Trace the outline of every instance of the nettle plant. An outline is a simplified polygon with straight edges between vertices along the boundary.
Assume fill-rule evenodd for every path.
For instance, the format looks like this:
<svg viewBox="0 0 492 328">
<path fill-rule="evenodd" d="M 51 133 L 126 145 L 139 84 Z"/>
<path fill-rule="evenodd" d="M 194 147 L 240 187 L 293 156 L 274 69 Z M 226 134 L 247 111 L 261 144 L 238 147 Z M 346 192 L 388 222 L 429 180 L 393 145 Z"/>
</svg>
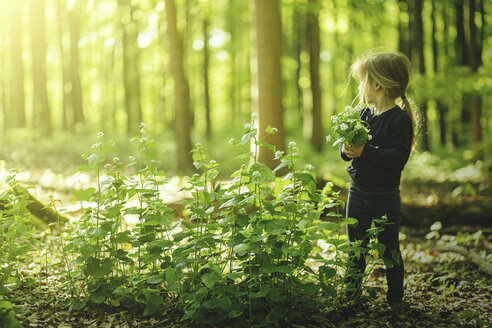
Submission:
<svg viewBox="0 0 492 328">
<path fill-rule="evenodd" d="M 115 150 L 114 144 L 104 141 L 103 135 L 86 157 L 88 164 L 84 169 L 95 171 L 97 178 L 97 186 L 76 193 L 78 200 L 91 202 L 81 219 L 78 231 L 64 249 L 74 254 L 75 273 L 69 277 L 73 300 L 70 306 L 72 310 L 82 309 L 88 303 L 118 306 L 141 306 L 145 315 L 166 315 L 164 320 L 180 320 L 199 325 L 214 325 L 221 324 L 259 326 L 321 320 L 320 311 L 342 299 L 348 265 L 347 259 L 350 252 L 365 252 L 359 245 L 351 246 L 340 235 L 343 224 L 356 224 L 354 219 L 345 219 L 337 212 L 343 204 L 329 183 L 323 191 L 317 190 L 315 174 L 311 165 L 295 171 L 294 165 L 299 152 L 295 143 L 290 143 L 286 154 L 259 139 L 254 124 L 247 124 L 242 139 L 231 143 L 245 151 L 237 158 L 249 161 L 232 174 L 228 181 L 218 181 L 219 164 L 210 159 L 201 145 L 197 145 L 192 154 L 197 173 L 190 177 L 184 189 L 193 197 L 183 201 L 185 217 L 178 220 L 169 206 L 159 196 L 166 183 L 164 173 L 160 171 L 154 144 L 146 135 L 144 126 L 135 141 L 140 149 L 129 165 L 122 165 L 118 158 L 108 162 L 107 155 Z M 268 147 L 280 164 L 273 170 L 257 161 L 259 147 Z M 276 176 L 281 168 L 288 168 L 291 172 L 284 176 Z M 133 226 L 125 221 L 130 216 L 137 220 Z M 328 216 L 335 220 L 323 221 L 321 216 Z M 132 168 L 136 174 L 124 176 Z M 276 133 L 270 127 L 267 133 Z"/>
</svg>

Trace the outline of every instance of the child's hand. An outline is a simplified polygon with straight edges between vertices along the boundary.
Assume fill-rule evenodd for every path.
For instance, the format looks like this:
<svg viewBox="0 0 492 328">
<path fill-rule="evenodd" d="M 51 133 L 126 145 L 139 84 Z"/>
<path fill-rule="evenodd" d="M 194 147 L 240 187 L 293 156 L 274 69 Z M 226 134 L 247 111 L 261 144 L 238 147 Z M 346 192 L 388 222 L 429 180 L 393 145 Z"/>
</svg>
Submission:
<svg viewBox="0 0 492 328">
<path fill-rule="evenodd" d="M 349 158 L 355 158 L 360 157 L 362 153 L 364 148 L 364 144 L 356 147 L 351 145 L 343 144 L 342 149 L 342 153 L 343 153 Z"/>
</svg>

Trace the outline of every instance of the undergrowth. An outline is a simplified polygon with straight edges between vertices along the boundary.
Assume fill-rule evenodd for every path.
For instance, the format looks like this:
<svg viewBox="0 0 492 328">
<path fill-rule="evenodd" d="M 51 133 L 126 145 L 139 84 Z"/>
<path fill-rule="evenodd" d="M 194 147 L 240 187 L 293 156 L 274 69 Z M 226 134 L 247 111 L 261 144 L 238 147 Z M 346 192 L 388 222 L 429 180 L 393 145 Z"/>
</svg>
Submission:
<svg viewBox="0 0 492 328">
<path fill-rule="evenodd" d="M 317 190 L 315 169 L 309 164 L 297 170 L 298 148 L 292 141 L 285 153 L 259 139 L 255 124 L 246 124 L 244 136 L 230 143 L 240 150 L 237 158 L 250 162 L 239 166 L 227 180 L 220 179 L 220 165 L 208 156 L 203 146 L 197 145 L 192 153 L 197 173 L 190 177 L 184 189 L 191 197 L 182 201 L 183 211 L 179 215 L 160 196 L 168 180 L 160 166 L 156 144 L 147 135 L 144 125 L 134 140 L 138 150 L 127 163 L 114 156 L 117 150 L 114 143 L 99 134 L 98 141 L 84 157 L 86 164 L 80 170 L 93 172 L 97 182 L 93 187 L 74 192 L 74 196 L 84 205 L 84 212 L 74 227 L 67 225 L 64 237 L 57 240 L 64 249 L 60 264 L 64 266 L 65 289 L 72 297 L 67 307 L 71 311 L 84 311 L 103 304 L 118 309 L 129 309 L 159 318 L 161 324 L 180 322 L 200 326 L 281 326 L 310 323 L 316 325 L 323 321 L 323 310 L 336 308 L 356 299 L 347 299 L 345 292 L 354 291 L 347 278 L 353 275 L 348 255 L 371 254 L 384 254 L 384 246 L 374 241 L 379 229 L 370 230 L 371 241 L 365 248 L 358 244 L 349 245 L 341 230 L 347 224 L 356 224 L 355 219 L 345 218 L 338 212 L 344 205 L 328 183 L 323 190 Z M 29 241 L 20 253 L 9 243 L 2 243 L 2 268 L 0 282 L 9 281 L 19 276 L 10 264 L 19 262 L 33 244 L 29 235 L 19 229 L 26 226 L 23 214 L 10 211 L 10 206 L 2 211 L 2 223 L 11 233 L 4 238 Z M 267 147 L 280 163 L 274 170 L 257 161 L 259 147 Z M 7 290 L 2 297 L 0 315 L 12 318 Z M 19 211 L 27 205 L 9 198 L 8 204 Z M 278 177 L 278 170 L 287 168 L 290 173 Z"/>
</svg>

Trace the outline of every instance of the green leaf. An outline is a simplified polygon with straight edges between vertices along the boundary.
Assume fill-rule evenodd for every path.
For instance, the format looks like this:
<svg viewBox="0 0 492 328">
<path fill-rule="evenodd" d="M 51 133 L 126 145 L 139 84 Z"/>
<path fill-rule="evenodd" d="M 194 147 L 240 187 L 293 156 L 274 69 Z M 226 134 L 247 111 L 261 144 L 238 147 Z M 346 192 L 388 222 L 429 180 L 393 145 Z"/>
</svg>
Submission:
<svg viewBox="0 0 492 328">
<path fill-rule="evenodd" d="M 178 281 L 180 277 L 180 273 L 179 269 L 169 268 L 168 268 L 166 272 L 166 281 L 168 285 L 172 285 L 177 281 Z"/>
<path fill-rule="evenodd" d="M 99 291 L 97 291 L 91 295 L 91 301 L 96 304 L 100 304 L 104 302 L 106 299 L 106 297 L 103 292 Z"/>
<path fill-rule="evenodd" d="M 11 303 L 7 301 L 0 301 L 0 309 L 4 310 L 8 310 L 12 308 L 12 303 Z"/>
<path fill-rule="evenodd" d="M 86 306 L 86 302 L 76 299 L 72 301 L 69 307 L 69 311 L 77 310 L 81 310 L 82 309 Z"/>
<path fill-rule="evenodd" d="M 278 132 L 279 131 L 275 128 L 272 128 L 270 124 L 269 124 L 265 130 L 266 133 L 269 134 L 274 134 Z"/>
<path fill-rule="evenodd" d="M 251 248 L 251 244 L 247 243 L 242 243 L 235 246 L 234 247 L 234 252 L 237 253 L 238 256 L 242 256 L 246 254 Z"/>
<path fill-rule="evenodd" d="M 268 233 L 272 235 L 279 235 L 285 232 L 286 228 L 286 224 L 288 223 L 286 220 L 274 219 L 272 220 L 265 221 L 265 231 Z"/>
<path fill-rule="evenodd" d="M 341 221 L 341 223 L 350 225 L 357 226 L 358 224 L 358 220 L 354 218 L 342 218 Z"/>
<path fill-rule="evenodd" d="M 379 255 L 382 256 L 384 253 L 386 248 L 385 245 L 377 242 L 372 242 L 367 246 L 371 249 L 376 250 Z"/>
<path fill-rule="evenodd" d="M 324 229 L 331 231 L 338 231 L 340 229 L 340 225 L 336 223 L 327 221 L 323 222 L 321 222 L 321 227 Z"/>
<path fill-rule="evenodd" d="M 156 284 L 161 283 L 163 279 L 161 275 L 160 274 L 156 274 L 147 278 L 146 282 L 149 284 Z"/>
<path fill-rule="evenodd" d="M 255 142 L 258 146 L 266 148 L 272 151 L 273 152 L 275 152 L 275 146 L 274 146 L 271 144 L 261 141 L 257 141 Z"/>
<path fill-rule="evenodd" d="M 241 144 L 246 144 L 250 139 L 255 137 L 257 134 L 257 130 L 255 129 L 243 135 L 241 139 Z"/>
<path fill-rule="evenodd" d="M 84 190 L 81 190 L 73 191 L 73 195 L 80 201 L 89 201 L 94 193 L 95 193 L 96 188 L 88 188 Z"/>
<path fill-rule="evenodd" d="M 308 284 L 303 284 L 301 287 L 301 293 L 308 296 L 313 296 L 318 292 L 319 288 L 318 286 L 313 283 L 306 283 Z"/>
<path fill-rule="evenodd" d="M 240 226 L 243 227 L 248 225 L 249 223 L 249 216 L 248 216 L 244 214 L 237 214 L 236 218 L 235 219 L 235 223 Z"/>
<path fill-rule="evenodd" d="M 151 304 L 155 305 L 159 305 L 163 303 L 163 299 L 161 295 L 159 290 L 151 289 L 144 289 L 143 292 L 145 296 L 145 297 L 149 302 Z"/>
<path fill-rule="evenodd" d="M 205 273 L 205 274 L 201 276 L 201 281 L 205 284 L 207 288 L 212 288 L 215 284 L 220 278 L 221 277 L 220 274 L 214 271 L 215 272 Z"/>
<path fill-rule="evenodd" d="M 89 167 L 91 168 L 95 168 L 105 160 L 105 156 L 101 154 L 91 154 L 87 159 Z"/>
</svg>

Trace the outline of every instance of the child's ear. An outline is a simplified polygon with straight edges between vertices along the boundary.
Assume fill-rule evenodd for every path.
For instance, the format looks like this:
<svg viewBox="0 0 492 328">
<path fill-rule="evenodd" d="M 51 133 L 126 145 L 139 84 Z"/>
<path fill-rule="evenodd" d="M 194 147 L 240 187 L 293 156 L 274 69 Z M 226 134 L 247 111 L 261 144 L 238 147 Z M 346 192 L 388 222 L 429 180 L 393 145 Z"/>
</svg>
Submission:
<svg viewBox="0 0 492 328">
<path fill-rule="evenodd" d="M 381 85 L 377 82 L 375 82 L 375 88 L 376 90 L 380 90 L 381 89 Z"/>
</svg>

